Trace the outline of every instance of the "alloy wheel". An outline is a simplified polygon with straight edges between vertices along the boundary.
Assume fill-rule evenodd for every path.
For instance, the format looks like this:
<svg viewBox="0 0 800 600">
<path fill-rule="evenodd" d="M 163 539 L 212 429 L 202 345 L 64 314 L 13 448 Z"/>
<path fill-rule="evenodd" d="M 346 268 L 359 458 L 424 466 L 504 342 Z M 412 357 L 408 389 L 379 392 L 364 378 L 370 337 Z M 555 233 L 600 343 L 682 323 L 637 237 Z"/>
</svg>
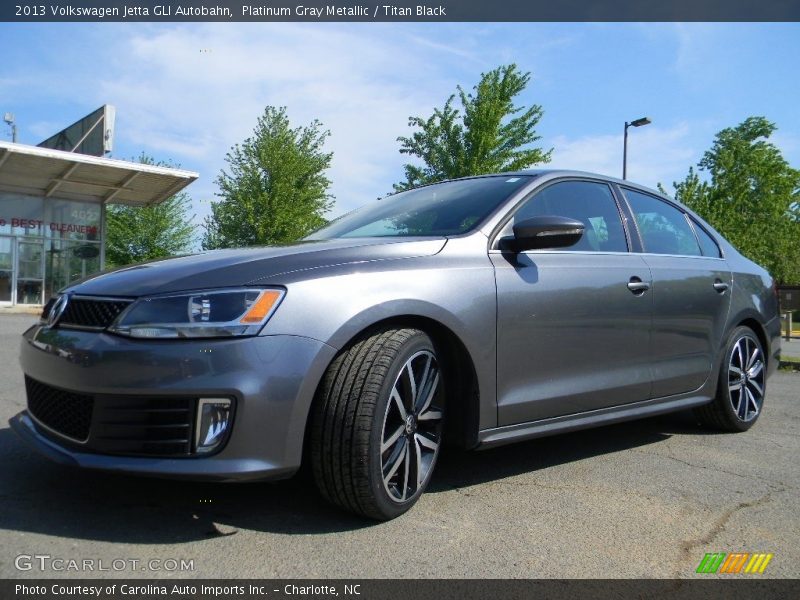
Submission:
<svg viewBox="0 0 800 600">
<path fill-rule="evenodd" d="M 440 404 L 441 389 L 440 370 L 435 356 L 431 351 L 423 350 L 410 357 L 400 371 L 391 390 L 383 421 L 380 452 L 381 460 L 381 473 L 384 487 L 391 499 L 397 502 L 405 502 L 413 497 L 425 485 L 437 458 L 441 442 L 443 410 Z"/>
<path fill-rule="evenodd" d="M 739 338 L 734 345 L 730 354 L 728 370 L 728 387 L 731 405 L 738 419 L 744 422 L 749 422 L 757 417 L 762 407 L 764 398 L 765 378 L 764 358 L 758 342 L 746 335 Z"/>
</svg>

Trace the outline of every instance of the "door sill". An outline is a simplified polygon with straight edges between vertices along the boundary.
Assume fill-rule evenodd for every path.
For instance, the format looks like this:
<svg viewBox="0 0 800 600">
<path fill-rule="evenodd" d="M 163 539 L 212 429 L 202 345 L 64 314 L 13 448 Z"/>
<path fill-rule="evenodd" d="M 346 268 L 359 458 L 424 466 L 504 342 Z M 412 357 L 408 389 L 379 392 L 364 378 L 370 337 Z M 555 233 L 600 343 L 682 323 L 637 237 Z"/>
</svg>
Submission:
<svg viewBox="0 0 800 600">
<path fill-rule="evenodd" d="M 694 393 L 666 399 L 653 399 L 625 405 L 529 422 L 498 427 L 480 431 L 478 436 L 479 444 L 478 449 L 489 448 L 520 441 L 553 435 L 566 432 L 643 418 L 686 409 L 705 404 L 713 399 L 707 396 Z"/>
</svg>

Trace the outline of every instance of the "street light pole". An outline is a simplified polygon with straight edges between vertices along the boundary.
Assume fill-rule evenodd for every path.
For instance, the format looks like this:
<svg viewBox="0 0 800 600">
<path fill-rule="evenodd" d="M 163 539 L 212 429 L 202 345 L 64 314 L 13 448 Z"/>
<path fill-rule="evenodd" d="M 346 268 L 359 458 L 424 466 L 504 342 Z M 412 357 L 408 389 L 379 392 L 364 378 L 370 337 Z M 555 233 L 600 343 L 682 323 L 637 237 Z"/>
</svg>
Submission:
<svg viewBox="0 0 800 600">
<path fill-rule="evenodd" d="M 627 152 L 628 130 L 630 124 L 626 121 L 624 125 L 624 131 L 623 154 L 623 164 L 622 179 L 625 181 L 627 173 Z"/>
<path fill-rule="evenodd" d="M 623 166 L 622 179 L 625 180 L 627 175 L 627 152 L 628 130 L 629 127 L 638 127 L 650 124 L 651 120 L 647 117 L 643 117 L 632 121 L 624 123 L 624 131 L 623 154 Z"/>
<path fill-rule="evenodd" d="M 6 124 L 7 124 L 11 127 L 12 137 L 12 142 L 15 143 L 17 142 L 17 128 L 14 115 L 7 112 L 4 116 L 4 120 Z"/>
</svg>

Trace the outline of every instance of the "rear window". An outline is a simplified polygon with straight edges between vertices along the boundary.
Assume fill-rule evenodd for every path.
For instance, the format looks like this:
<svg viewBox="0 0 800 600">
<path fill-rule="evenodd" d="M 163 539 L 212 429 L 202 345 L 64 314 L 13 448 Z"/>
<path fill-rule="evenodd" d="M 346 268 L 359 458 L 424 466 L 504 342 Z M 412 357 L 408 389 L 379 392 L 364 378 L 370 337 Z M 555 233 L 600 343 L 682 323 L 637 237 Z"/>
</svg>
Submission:
<svg viewBox="0 0 800 600">
<path fill-rule="evenodd" d="M 692 229 L 684 213 L 671 205 L 653 196 L 625 188 L 624 193 L 633 211 L 645 249 L 646 253 L 696 256 L 701 256 L 700 247 Z"/>
<path fill-rule="evenodd" d="M 693 221 L 694 227 L 699 241 L 703 256 L 718 258 L 722 257 L 719 247 L 716 242 L 697 222 Z"/>
</svg>

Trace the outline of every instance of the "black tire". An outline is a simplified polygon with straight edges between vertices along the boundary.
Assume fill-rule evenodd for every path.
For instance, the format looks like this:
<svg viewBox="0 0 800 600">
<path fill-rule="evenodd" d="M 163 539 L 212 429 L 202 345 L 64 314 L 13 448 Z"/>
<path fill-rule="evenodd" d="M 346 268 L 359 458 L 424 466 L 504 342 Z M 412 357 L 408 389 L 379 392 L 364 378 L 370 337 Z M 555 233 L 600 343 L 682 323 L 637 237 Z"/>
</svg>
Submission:
<svg viewBox="0 0 800 600">
<path fill-rule="evenodd" d="M 695 409 L 695 414 L 703 424 L 723 431 L 742 432 L 751 428 L 758 419 L 762 411 L 766 392 L 766 358 L 760 342 L 755 333 L 748 327 L 740 326 L 733 330 L 729 336 L 720 370 L 716 398 L 710 403 Z"/>
<path fill-rule="evenodd" d="M 329 367 L 317 393 L 311 418 L 310 458 L 317 487 L 327 500 L 349 511 L 377 520 L 388 520 L 401 515 L 412 507 L 429 483 L 440 450 L 444 401 L 443 380 L 434 344 L 420 329 L 377 329 L 360 338 L 338 356 Z"/>
</svg>

